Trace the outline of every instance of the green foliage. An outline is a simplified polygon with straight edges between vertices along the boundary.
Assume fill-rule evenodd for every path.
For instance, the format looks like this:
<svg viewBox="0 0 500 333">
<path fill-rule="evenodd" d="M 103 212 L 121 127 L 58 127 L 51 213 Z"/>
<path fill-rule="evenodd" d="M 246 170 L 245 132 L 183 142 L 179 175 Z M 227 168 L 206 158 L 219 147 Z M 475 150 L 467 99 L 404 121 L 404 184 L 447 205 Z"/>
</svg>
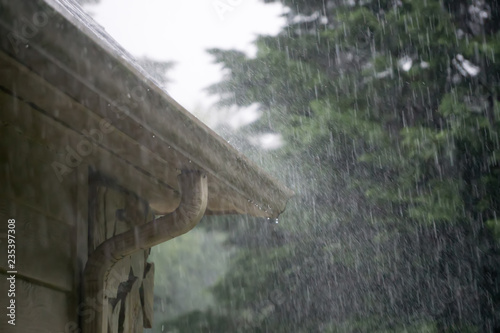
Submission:
<svg viewBox="0 0 500 333">
<path fill-rule="evenodd" d="M 360 332 L 389 333 L 393 332 L 410 333 L 437 333 L 439 332 L 435 324 L 431 322 L 416 323 L 411 325 L 403 325 L 391 328 L 383 327 L 387 325 L 382 318 L 370 317 L 372 318 L 366 318 L 354 319 L 339 325 L 333 324 L 326 328 L 324 332 L 331 333 L 356 332 Z"/>
<path fill-rule="evenodd" d="M 227 259 L 232 252 L 231 248 L 222 246 L 227 236 L 220 232 L 206 232 L 197 228 L 189 233 L 165 243 L 152 248 L 150 259 L 155 265 L 155 331 L 160 331 L 161 326 L 165 320 L 172 319 L 183 313 L 208 309 L 213 303 L 213 298 L 208 289 L 227 269 Z M 206 265 L 207 256 L 212 257 L 210 265 Z"/>
<path fill-rule="evenodd" d="M 464 26 L 462 12 L 449 1 L 428 0 L 376 1 L 306 1 L 284 0 L 290 7 L 290 24 L 276 37 L 259 37 L 256 42 L 259 51 L 254 59 L 236 51 L 210 50 L 216 61 L 226 69 L 226 77 L 208 90 L 221 96 L 221 104 L 243 106 L 259 103 L 263 116 L 244 132 L 276 131 L 283 136 L 287 145 L 271 153 L 257 155 L 262 164 L 295 189 L 297 195 L 288 206 L 279 226 L 265 228 L 256 221 L 236 227 L 231 237 L 241 252 L 232 258 L 229 271 L 212 289 L 217 303 L 207 315 L 232 323 L 233 330 L 256 332 L 477 332 L 500 328 L 496 314 L 500 310 L 498 286 L 500 273 L 493 263 L 498 262 L 500 229 L 496 218 L 500 209 L 499 74 L 500 44 L 496 25 L 477 21 L 472 16 Z M 473 75 L 466 71 L 462 56 L 481 70 Z M 277 292 L 287 296 L 278 303 L 269 296 Z M 298 14 L 319 14 L 317 19 L 303 19 Z M 321 23 L 320 16 L 327 17 L 328 23 Z M 491 15 L 497 15 L 497 10 L 491 7 Z"/>
<path fill-rule="evenodd" d="M 498 242 L 499 240 L 500 242 L 500 221 L 496 219 L 492 219 L 492 220 L 485 221 L 488 228 L 489 228 L 492 234 Z"/>
<path fill-rule="evenodd" d="M 188 330 L 190 331 L 203 332 L 230 332 L 234 330 L 234 326 L 225 316 L 219 315 L 210 310 L 203 312 L 196 310 L 168 321 L 162 323 L 163 327 L 160 332 L 184 332 Z"/>
</svg>

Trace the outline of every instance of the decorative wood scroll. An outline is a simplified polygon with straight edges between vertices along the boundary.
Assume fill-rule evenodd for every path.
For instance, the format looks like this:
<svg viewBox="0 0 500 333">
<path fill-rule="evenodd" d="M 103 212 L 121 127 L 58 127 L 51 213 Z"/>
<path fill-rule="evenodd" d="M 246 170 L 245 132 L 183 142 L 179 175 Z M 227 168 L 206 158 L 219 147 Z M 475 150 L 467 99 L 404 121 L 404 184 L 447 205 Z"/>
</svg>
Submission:
<svg viewBox="0 0 500 333">
<path fill-rule="evenodd" d="M 151 250 L 147 249 L 124 258 L 115 264 L 105 282 L 106 288 L 104 292 L 108 299 L 107 317 L 108 321 L 108 333 L 128 332 L 133 333 L 143 332 L 143 327 L 151 328 L 153 320 L 153 310 L 152 306 L 154 297 L 154 266 L 146 261 Z M 154 215 L 148 208 L 148 203 L 125 189 L 104 178 L 92 175 L 90 180 L 89 201 L 89 254 L 107 239 L 111 238 L 130 229 L 153 219 Z"/>
</svg>

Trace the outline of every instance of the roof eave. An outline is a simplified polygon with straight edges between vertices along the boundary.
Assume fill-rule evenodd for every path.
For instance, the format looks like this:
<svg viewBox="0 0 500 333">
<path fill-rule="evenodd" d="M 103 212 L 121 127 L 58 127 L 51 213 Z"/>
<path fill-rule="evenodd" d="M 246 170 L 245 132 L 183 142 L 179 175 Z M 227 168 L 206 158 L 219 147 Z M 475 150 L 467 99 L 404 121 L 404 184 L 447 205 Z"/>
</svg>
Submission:
<svg viewBox="0 0 500 333">
<path fill-rule="evenodd" d="M 71 2 L 50 0 L 40 1 L 14 1 L 0 0 L 0 34 L 6 37 L 0 38 L 0 48 L 18 61 L 87 108 L 144 147 L 158 155 L 158 159 L 179 169 L 202 169 L 209 174 L 209 191 L 218 195 L 225 192 L 229 200 L 233 194 L 245 199 L 239 201 L 236 209 L 227 209 L 213 203 L 206 213 L 242 213 L 263 217 L 276 217 L 285 209 L 286 203 L 293 193 L 245 157 L 170 97 L 101 27 Z M 12 36 L 22 36 L 25 22 L 35 15 L 46 15 L 49 19 L 41 26 L 37 27 L 34 34 L 26 39 L 29 47 L 17 48 L 12 42 Z"/>
</svg>

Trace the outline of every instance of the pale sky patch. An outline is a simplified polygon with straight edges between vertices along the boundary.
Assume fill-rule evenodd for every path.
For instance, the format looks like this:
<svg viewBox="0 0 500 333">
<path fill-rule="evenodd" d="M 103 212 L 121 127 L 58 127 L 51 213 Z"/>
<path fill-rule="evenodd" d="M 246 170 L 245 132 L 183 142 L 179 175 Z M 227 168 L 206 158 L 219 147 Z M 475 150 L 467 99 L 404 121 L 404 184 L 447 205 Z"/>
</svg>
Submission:
<svg viewBox="0 0 500 333">
<path fill-rule="evenodd" d="M 250 139 L 250 142 L 255 145 L 265 150 L 272 150 L 280 148 L 284 143 L 283 139 L 281 135 L 276 133 L 263 133 Z"/>
<path fill-rule="evenodd" d="M 209 48 L 238 49 L 251 56 L 255 54 L 256 48 L 252 43 L 258 34 L 277 35 L 286 20 L 279 15 L 285 11 L 280 3 L 266 4 L 257 0 L 219 0 L 213 1 L 199 0 L 185 1 L 151 0 L 102 0 L 97 4 L 84 7 L 106 30 L 115 39 L 136 58 L 147 56 L 156 60 L 176 62 L 176 66 L 167 74 L 172 81 L 168 85 L 168 93 L 176 100 L 190 111 L 208 108 L 215 101 L 214 97 L 208 97 L 203 89 L 213 83 L 219 82 L 222 77 L 220 67 L 211 63 L 213 59 L 204 51 Z M 229 9 L 222 14 L 216 10 L 216 4 L 225 3 Z"/>
</svg>

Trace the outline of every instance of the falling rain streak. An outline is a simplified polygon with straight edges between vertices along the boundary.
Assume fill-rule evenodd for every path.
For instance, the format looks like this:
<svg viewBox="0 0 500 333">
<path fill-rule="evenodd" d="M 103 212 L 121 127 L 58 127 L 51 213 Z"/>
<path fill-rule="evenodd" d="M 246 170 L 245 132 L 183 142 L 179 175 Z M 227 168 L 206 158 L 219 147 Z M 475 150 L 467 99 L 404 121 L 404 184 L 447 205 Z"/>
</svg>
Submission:
<svg viewBox="0 0 500 333">
<path fill-rule="evenodd" d="M 213 127 L 227 141 L 296 192 L 277 221 L 276 213 L 252 201 L 244 202 L 271 218 L 209 216 L 198 227 L 200 234 L 187 234 L 178 249 L 153 253 L 165 265 L 156 290 L 155 332 L 437 332 L 500 332 L 500 146 L 498 135 L 500 128 L 500 6 L 494 0 L 451 0 L 325 1 L 272 0 L 265 3 L 281 4 L 287 23 L 277 35 L 260 35 L 255 38 L 256 54 L 212 47 L 208 53 L 225 74 L 206 90 L 218 100 L 212 109 L 200 113 L 208 119 L 223 119 Z M 145 59 L 144 65 L 166 83 L 168 64 Z M 169 31 L 182 34 L 182 27 L 171 27 Z M 224 22 L 231 21 L 231 12 L 225 12 Z M 235 2 L 219 1 L 233 8 Z"/>
</svg>

